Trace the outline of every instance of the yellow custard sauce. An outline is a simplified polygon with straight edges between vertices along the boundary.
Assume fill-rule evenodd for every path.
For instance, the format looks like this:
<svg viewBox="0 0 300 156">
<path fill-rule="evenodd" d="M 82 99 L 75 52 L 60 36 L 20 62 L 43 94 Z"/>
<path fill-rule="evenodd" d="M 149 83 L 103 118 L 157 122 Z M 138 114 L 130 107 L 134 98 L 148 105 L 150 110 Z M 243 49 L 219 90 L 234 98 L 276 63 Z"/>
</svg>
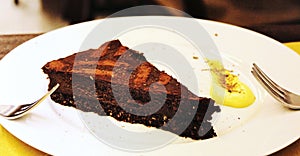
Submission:
<svg viewBox="0 0 300 156">
<path fill-rule="evenodd" d="M 226 106 L 237 108 L 244 108 L 249 106 L 254 103 L 254 102 L 256 98 L 250 88 L 244 83 L 240 81 L 238 76 L 233 74 L 233 71 L 230 71 L 224 68 L 222 64 L 218 61 L 214 60 L 207 60 L 208 65 L 209 65 L 212 77 L 212 83 L 211 87 L 210 92 L 211 97 L 216 101 L 216 103 Z"/>
</svg>

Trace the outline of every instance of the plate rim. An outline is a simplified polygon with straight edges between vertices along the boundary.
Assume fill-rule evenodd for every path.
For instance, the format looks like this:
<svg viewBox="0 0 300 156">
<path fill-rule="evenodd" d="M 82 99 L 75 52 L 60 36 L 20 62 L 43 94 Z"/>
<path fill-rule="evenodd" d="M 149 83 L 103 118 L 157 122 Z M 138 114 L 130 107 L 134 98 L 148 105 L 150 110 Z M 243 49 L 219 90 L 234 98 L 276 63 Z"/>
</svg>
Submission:
<svg viewBox="0 0 300 156">
<path fill-rule="evenodd" d="M 280 43 L 275 40 L 270 38 L 266 36 L 250 30 L 236 26 L 229 24 L 213 21 L 199 19 L 195 19 L 198 20 L 201 22 L 212 24 L 220 25 L 244 31 L 247 33 L 251 33 L 254 35 L 258 35 L 263 38 L 272 42 L 279 45 Z M 17 47 L 17 49 L 19 49 L 26 44 L 30 44 L 33 43 L 41 38 L 49 36 L 51 36 L 51 34 L 55 34 L 58 31 L 62 31 L 65 29 L 69 29 L 70 27 L 75 28 L 73 27 L 81 26 L 85 24 L 88 25 L 91 23 L 96 23 L 102 20 L 100 19 L 101 20 L 90 21 L 73 25 L 68 26 L 43 34 L 24 43 Z M 278 147 L 278 149 L 274 149 L 273 151 L 266 152 L 266 154 L 270 154 L 280 150 L 286 147 L 294 142 L 300 138 L 300 135 L 297 136 L 299 137 L 296 137 L 290 140 L 286 145 L 282 145 L 282 147 Z M 5 60 L 9 59 L 10 55 L 14 55 L 14 54 L 16 50 L 13 50 L 5 56 L 1 59 L 7 61 Z M 4 122 L 0 120 L 1 121 L 0 123 L 6 128 L 3 123 Z M 125 17 L 128 18 L 138 18 L 136 17 Z M 29 142 L 25 140 L 24 140 L 21 140 L 27 143 Z M 15 134 L 10 131 L 9 132 L 14 135 Z M 125 18 L 123 17 L 117 17 L 120 18 Z M 19 137 L 15 136 L 20 139 L 20 135 Z M 0 63 L 0 67 L 1 65 L 3 63 Z M 162 17 L 165 18 L 167 17 Z M 2 62 L 1 60 L 0 62 Z M 34 148 L 36 148 L 35 146 Z M 39 149 L 38 147 L 37 149 Z"/>
</svg>

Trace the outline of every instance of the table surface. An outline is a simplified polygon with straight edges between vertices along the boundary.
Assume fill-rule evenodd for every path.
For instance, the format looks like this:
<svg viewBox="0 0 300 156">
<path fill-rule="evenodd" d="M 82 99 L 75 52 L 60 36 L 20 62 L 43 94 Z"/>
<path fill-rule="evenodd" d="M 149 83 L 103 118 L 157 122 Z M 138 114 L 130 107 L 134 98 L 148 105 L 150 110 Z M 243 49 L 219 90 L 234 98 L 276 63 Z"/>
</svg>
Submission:
<svg viewBox="0 0 300 156">
<path fill-rule="evenodd" d="M 283 42 L 300 41 L 300 24 L 296 26 L 291 26 L 289 27 L 294 29 L 288 29 L 287 31 L 287 28 L 283 29 L 279 26 L 276 26 L 272 28 L 262 27 L 254 27 L 249 29 L 255 30 L 278 40 L 279 41 Z M 0 60 L 13 49 L 24 42 L 42 34 L 17 34 L 13 35 L 0 35 Z M 295 155 L 300 156 L 300 139 L 297 140 L 297 141 L 285 148 L 273 154 L 272 155 L 272 156 L 276 156 Z M 23 149 L 13 149 L 17 152 L 26 149 L 26 151 L 31 150 L 34 155 L 39 154 L 46 155 L 48 155 L 35 149 L 23 143 L 21 143 L 21 144 L 19 148 L 25 148 Z M 21 141 L 16 138 L 12 137 L 14 136 L 9 136 L 9 138 L 17 142 L 21 142 Z M 294 30 L 299 30 L 297 33 L 291 31 L 293 31 Z M 5 148 L 13 148 L 11 147 L 2 147 L 2 149 Z M 1 132 L 4 133 L 9 133 L 7 132 Z M 1 152 L 1 147 L 0 149 L 0 154 Z"/>
</svg>

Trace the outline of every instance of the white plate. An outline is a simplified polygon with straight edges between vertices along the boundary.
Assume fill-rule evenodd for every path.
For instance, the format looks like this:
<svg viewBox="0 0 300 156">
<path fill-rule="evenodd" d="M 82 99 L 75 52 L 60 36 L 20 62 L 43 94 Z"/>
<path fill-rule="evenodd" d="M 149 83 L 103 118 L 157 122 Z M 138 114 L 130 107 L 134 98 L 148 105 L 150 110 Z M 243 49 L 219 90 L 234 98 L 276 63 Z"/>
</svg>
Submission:
<svg viewBox="0 0 300 156">
<path fill-rule="evenodd" d="M 117 155 L 123 154 L 128 155 L 160 155 L 164 154 L 171 155 L 183 155 L 188 152 L 194 155 L 266 155 L 282 149 L 299 138 L 300 121 L 300 111 L 292 111 L 283 107 L 263 91 L 259 85 L 250 74 L 251 66 L 254 61 L 263 69 L 277 82 L 292 91 L 300 93 L 299 84 L 300 71 L 295 69 L 300 66 L 300 57 L 295 53 L 281 44 L 274 40 L 254 32 L 230 25 L 204 20 L 196 20 L 206 30 L 221 54 L 226 67 L 240 74 L 241 79 L 247 83 L 255 93 L 257 100 L 252 106 L 244 109 L 238 109 L 222 107 L 222 112 L 214 123 L 219 136 L 212 139 L 188 142 L 177 141 L 159 149 L 142 153 L 132 153 L 114 148 L 101 142 L 86 129 L 75 109 L 58 105 L 49 99 L 43 104 L 35 109 L 30 115 L 15 121 L 0 119 L 0 123 L 11 133 L 31 146 L 53 155 L 95 155 L 99 154 L 106 155 L 110 154 Z M 46 92 L 48 83 L 47 76 L 42 72 L 41 68 L 46 62 L 66 56 L 85 48 L 97 48 L 106 38 L 101 36 L 107 32 L 99 30 L 95 42 L 90 45 L 81 45 L 90 31 L 104 20 L 99 20 L 75 25 L 56 30 L 33 39 L 16 48 L 0 61 L 0 87 L 1 103 L 17 103 L 32 102 Z M 124 45 L 137 50 L 145 50 L 146 58 L 150 54 L 143 48 L 139 49 L 139 45 L 150 41 L 165 42 L 163 36 L 168 36 L 172 30 L 149 27 L 137 28 L 130 30 L 125 30 L 113 37 L 120 39 Z M 205 68 L 201 64 L 202 59 L 196 60 L 192 58 L 196 53 L 189 45 L 176 38 L 176 32 L 174 37 L 169 37 L 168 44 L 184 52 L 184 56 L 191 64 L 197 76 L 202 80 L 198 83 L 204 86 L 198 90 L 184 78 L 178 79 L 198 94 L 208 96 L 209 86 L 204 80 L 206 74 L 201 70 Z M 122 22 L 131 22 L 153 18 L 165 21 L 171 18 L 178 20 L 195 20 L 175 17 L 152 17 L 137 17 L 115 18 L 111 20 Z M 168 71 L 167 66 L 155 60 L 152 62 L 176 77 L 176 72 Z M 110 30 L 122 29 L 122 25 L 112 25 Z"/>
</svg>

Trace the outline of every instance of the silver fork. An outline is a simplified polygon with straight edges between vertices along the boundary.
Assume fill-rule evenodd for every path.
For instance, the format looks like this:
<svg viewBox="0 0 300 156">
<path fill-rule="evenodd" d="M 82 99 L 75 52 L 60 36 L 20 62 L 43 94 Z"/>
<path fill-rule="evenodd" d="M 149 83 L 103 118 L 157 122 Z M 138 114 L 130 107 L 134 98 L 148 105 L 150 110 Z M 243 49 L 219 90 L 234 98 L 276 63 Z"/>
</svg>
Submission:
<svg viewBox="0 0 300 156">
<path fill-rule="evenodd" d="M 59 84 L 57 84 L 49 91 L 39 99 L 38 100 L 34 102 L 29 104 L 15 105 L 0 105 L 0 115 L 5 118 L 8 119 L 16 119 L 21 117 L 28 113 L 31 110 L 37 106 L 41 103 L 50 95 L 59 87 Z"/>
<path fill-rule="evenodd" d="M 254 63 L 251 71 L 254 76 L 262 85 L 266 90 L 272 96 L 285 106 L 292 109 L 300 109 L 300 95 L 298 95 L 287 90 L 283 88 L 270 79 L 258 66 Z"/>
</svg>

